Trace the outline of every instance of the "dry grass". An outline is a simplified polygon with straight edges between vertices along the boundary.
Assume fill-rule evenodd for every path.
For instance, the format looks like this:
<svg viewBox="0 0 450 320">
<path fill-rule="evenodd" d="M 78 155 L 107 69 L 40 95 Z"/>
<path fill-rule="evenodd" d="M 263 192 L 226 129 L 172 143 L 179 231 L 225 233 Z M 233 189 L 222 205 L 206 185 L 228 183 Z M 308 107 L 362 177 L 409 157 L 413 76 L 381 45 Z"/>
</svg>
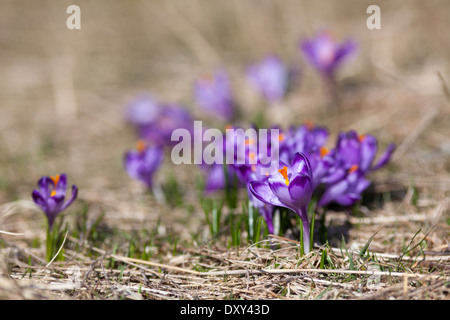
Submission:
<svg viewBox="0 0 450 320">
<path fill-rule="evenodd" d="M 65 26 L 69 1 L 10 1 L 0 3 L 0 147 L 0 256 L 0 298 L 5 299 L 413 299 L 441 300 L 449 298 L 450 140 L 450 42 L 445 32 L 450 16 L 449 1 L 378 1 L 382 11 L 382 30 L 370 31 L 365 26 L 368 1 L 239 1 L 134 1 L 130 4 L 119 1 L 76 1 L 82 11 L 82 30 L 68 31 Z M 306 257 L 300 257 L 298 243 L 288 236 L 266 238 L 260 246 L 247 244 L 228 248 L 226 230 L 216 242 L 211 239 L 196 197 L 192 174 L 187 168 L 171 166 L 168 161 L 156 179 L 162 184 L 171 173 L 185 186 L 185 206 L 172 208 L 145 195 L 139 185 L 129 179 L 122 170 L 123 151 L 133 146 L 134 134 L 123 122 L 123 108 L 138 92 L 151 90 L 163 100 L 185 103 L 200 117 L 192 106 L 191 85 L 196 75 L 222 65 L 230 69 L 237 98 L 249 120 L 258 106 L 258 101 L 242 81 L 243 66 L 269 52 L 275 52 L 302 66 L 302 82 L 281 105 L 267 111 L 267 118 L 284 126 L 303 123 L 306 118 L 327 126 L 333 134 L 350 128 L 377 136 L 382 147 L 393 141 L 399 146 L 390 166 L 373 175 L 372 199 L 363 203 L 358 213 L 350 216 L 338 211 L 327 214 L 329 246 L 317 247 Z M 63 171 L 80 189 L 80 198 L 65 214 L 74 225 L 80 212 L 88 208 L 88 227 L 104 213 L 96 235 L 67 236 L 65 248 L 66 261 L 47 264 L 45 257 L 45 223 L 43 215 L 28 202 L 38 177 Z M 321 25 L 331 26 L 339 38 L 351 34 L 361 42 L 358 58 L 340 71 L 342 110 L 337 114 L 324 114 L 322 107 L 325 101 L 318 77 L 301 59 L 296 46 L 298 39 L 312 34 Z M 152 258 L 142 260 L 130 254 L 131 234 L 134 241 L 152 254 Z M 360 256 L 360 249 L 372 238 L 367 255 Z M 328 258 L 323 270 L 320 265 L 324 250 Z M 345 236 L 346 248 L 341 250 L 341 237 Z"/>
</svg>

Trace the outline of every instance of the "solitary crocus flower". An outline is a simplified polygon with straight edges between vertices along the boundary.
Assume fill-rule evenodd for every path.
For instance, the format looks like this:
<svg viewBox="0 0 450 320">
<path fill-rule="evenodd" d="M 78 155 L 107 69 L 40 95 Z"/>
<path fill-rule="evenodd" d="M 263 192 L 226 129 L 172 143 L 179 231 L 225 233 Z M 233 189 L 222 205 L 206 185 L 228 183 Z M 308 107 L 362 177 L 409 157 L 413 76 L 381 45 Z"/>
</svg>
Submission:
<svg viewBox="0 0 450 320">
<path fill-rule="evenodd" d="M 290 72 L 281 59 L 274 55 L 272 55 L 267 57 L 260 62 L 249 66 L 247 70 L 247 78 L 251 85 L 260 93 L 262 97 L 270 102 L 275 102 L 281 100 L 285 95 L 287 91 L 290 78 Z"/>
<path fill-rule="evenodd" d="M 290 166 L 280 161 L 280 169 L 265 180 L 261 181 L 250 181 L 250 191 L 258 200 L 271 205 L 285 207 L 294 211 L 301 219 L 303 224 L 304 244 L 305 253 L 308 253 L 310 249 L 309 238 L 310 233 L 309 228 L 309 223 L 307 213 L 307 208 L 313 192 L 312 183 L 312 174 L 310 164 L 308 159 L 303 153 L 297 153 Z"/>
<path fill-rule="evenodd" d="M 211 115 L 217 116 L 222 120 L 229 120 L 232 118 L 234 110 L 234 102 L 228 76 L 226 72 L 222 70 L 215 72 L 212 76 L 204 76 L 197 79 L 194 86 L 194 93 L 196 104 L 203 110 Z"/>
<path fill-rule="evenodd" d="M 339 98 L 337 85 L 335 75 L 338 66 L 352 54 L 357 50 L 356 42 L 350 39 L 340 43 L 335 42 L 329 31 L 323 30 L 317 34 L 314 38 L 305 40 L 301 43 L 300 47 L 309 62 L 322 76 L 325 90 L 328 97 L 328 102 L 329 108 L 339 106 Z"/>
<path fill-rule="evenodd" d="M 72 192 L 71 197 L 68 201 L 64 203 L 67 186 L 67 178 L 65 174 L 58 174 L 58 175 L 49 177 L 47 176 L 41 177 L 38 182 L 38 189 L 34 189 L 32 193 L 32 197 L 35 203 L 43 210 L 47 217 L 49 230 L 51 231 L 56 217 L 58 214 L 64 210 L 76 199 L 78 191 L 76 185 L 72 185 Z"/>
<path fill-rule="evenodd" d="M 160 112 L 161 107 L 158 101 L 151 95 L 143 94 L 131 102 L 127 109 L 125 110 L 126 114 L 125 115 L 127 122 L 137 127 L 144 125 L 148 125 L 154 122 L 157 118 Z"/>
<path fill-rule="evenodd" d="M 310 63 L 320 72 L 324 75 L 328 76 L 332 76 L 340 64 L 353 53 L 355 52 L 357 47 L 355 42 L 350 39 L 340 43 L 335 42 L 328 30 L 322 30 L 313 38 L 305 40 L 300 45 L 301 49 Z"/>
<path fill-rule="evenodd" d="M 162 163 L 163 156 L 163 152 L 160 148 L 152 146 L 147 146 L 144 141 L 139 141 L 137 146 L 137 150 L 133 150 L 129 151 L 125 154 L 124 161 L 124 166 L 126 171 L 131 178 L 143 182 L 150 190 L 153 185 L 153 176 L 156 171 Z"/>
</svg>

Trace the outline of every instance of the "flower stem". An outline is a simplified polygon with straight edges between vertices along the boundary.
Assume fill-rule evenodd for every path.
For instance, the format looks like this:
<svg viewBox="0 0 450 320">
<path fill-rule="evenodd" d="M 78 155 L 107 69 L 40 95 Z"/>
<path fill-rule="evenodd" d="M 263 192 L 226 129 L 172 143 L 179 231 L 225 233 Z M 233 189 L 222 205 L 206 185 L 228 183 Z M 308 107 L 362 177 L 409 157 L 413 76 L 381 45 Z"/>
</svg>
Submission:
<svg viewBox="0 0 450 320">
<path fill-rule="evenodd" d="M 296 211 L 296 214 L 300 217 L 302 221 L 303 233 L 303 249 L 305 254 L 308 254 L 310 251 L 310 235 L 309 224 L 306 205 L 305 207 L 300 208 L 302 209 Z"/>
</svg>

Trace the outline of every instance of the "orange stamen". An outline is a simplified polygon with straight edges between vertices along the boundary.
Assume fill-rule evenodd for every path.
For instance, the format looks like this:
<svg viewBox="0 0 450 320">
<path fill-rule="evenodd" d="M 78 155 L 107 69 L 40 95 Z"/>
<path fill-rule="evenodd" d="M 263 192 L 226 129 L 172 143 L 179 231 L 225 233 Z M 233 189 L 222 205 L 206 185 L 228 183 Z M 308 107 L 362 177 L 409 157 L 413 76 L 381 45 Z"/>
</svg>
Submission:
<svg viewBox="0 0 450 320">
<path fill-rule="evenodd" d="M 54 185 L 54 187 L 55 189 L 60 179 L 60 175 L 58 174 L 54 176 L 52 176 L 49 178 L 53 181 Z M 52 197 L 56 195 L 56 191 L 54 190 L 52 190 L 50 196 Z"/>
<path fill-rule="evenodd" d="M 309 120 L 308 119 L 305 123 L 306 126 L 309 131 L 311 131 L 313 129 L 314 125 L 313 121 Z"/>
<path fill-rule="evenodd" d="M 254 152 L 250 152 L 249 155 L 250 160 L 254 161 L 256 156 Z"/>
<path fill-rule="evenodd" d="M 53 182 L 56 188 L 57 183 L 58 184 L 60 177 L 60 175 L 58 174 L 54 176 L 52 176 L 50 177 Z"/>
<path fill-rule="evenodd" d="M 289 179 L 287 173 L 287 168 L 285 165 L 283 168 L 278 170 L 278 172 L 280 172 L 284 178 L 287 186 L 288 184 L 289 186 Z"/>
<path fill-rule="evenodd" d="M 358 142 L 363 142 L 366 136 L 364 135 L 359 135 L 358 140 L 360 141 Z"/>
<path fill-rule="evenodd" d="M 252 139 L 247 139 L 249 140 L 245 140 L 245 144 L 246 146 L 250 145 L 254 145 L 255 143 L 256 142 Z"/>
<path fill-rule="evenodd" d="M 328 152 L 330 152 L 328 148 L 324 147 L 321 147 L 320 150 L 320 157 L 322 158 L 328 154 L 330 153 Z"/>
<path fill-rule="evenodd" d="M 283 141 L 285 137 L 283 133 L 280 133 L 279 138 L 279 142 Z"/>
<path fill-rule="evenodd" d="M 358 170 L 358 165 L 354 164 L 355 165 L 352 165 L 348 171 L 349 174 L 353 173 L 354 171 Z"/>
<path fill-rule="evenodd" d="M 145 141 L 141 140 L 138 140 L 136 148 L 139 152 L 143 152 L 145 150 L 146 146 L 146 145 Z"/>
<path fill-rule="evenodd" d="M 227 124 L 226 126 L 225 124 L 225 129 L 228 129 L 226 130 L 231 129 L 233 128 L 232 124 Z"/>
</svg>

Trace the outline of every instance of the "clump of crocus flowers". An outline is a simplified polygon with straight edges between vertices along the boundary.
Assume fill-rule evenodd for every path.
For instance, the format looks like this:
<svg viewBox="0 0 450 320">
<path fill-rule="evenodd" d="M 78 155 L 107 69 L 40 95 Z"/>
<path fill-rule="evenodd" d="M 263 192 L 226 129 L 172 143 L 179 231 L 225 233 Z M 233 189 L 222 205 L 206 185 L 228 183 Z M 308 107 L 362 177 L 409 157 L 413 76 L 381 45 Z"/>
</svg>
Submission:
<svg viewBox="0 0 450 320">
<path fill-rule="evenodd" d="M 233 172 L 243 186 L 246 186 L 250 203 L 257 208 L 265 220 L 270 233 L 275 232 L 272 219 L 277 206 L 291 209 L 302 220 L 305 252 L 309 251 L 309 227 L 307 209 L 313 196 L 317 199 L 317 205 L 315 209 L 324 208 L 333 203 L 345 207 L 349 207 L 361 200 L 362 195 L 371 183 L 368 174 L 381 168 L 387 164 L 395 148 L 394 144 L 390 143 L 376 162 L 378 143 L 375 137 L 369 134 L 361 135 L 352 130 L 347 132 L 341 132 L 334 146 L 329 147 L 329 131 L 324 127 L 316 126 L 311 122 L 307 122 L 303 125 L 283 129 L 277 128 L 279 137 L 279 160 L 277 170 L 268 171 L 259 161 L 262 154 L 268 153 L 261 150 L 257 142 L 250 139 L 245 139 L 245 161 L 237 162 L 227 165 L 229 172 Z M 217 171 L 211 170 L 208 180 L 214 180 L 214 186 L 219 187 L 224 186 L 226 181 L 222 168 L 217 167 Z M 236 143 L 224 143 L 223 153 L 227 152 L 226 148 L 237 148 Z M 262 147 L 270 148 L 269 139 L 268 144 Z"/>
</svg>

